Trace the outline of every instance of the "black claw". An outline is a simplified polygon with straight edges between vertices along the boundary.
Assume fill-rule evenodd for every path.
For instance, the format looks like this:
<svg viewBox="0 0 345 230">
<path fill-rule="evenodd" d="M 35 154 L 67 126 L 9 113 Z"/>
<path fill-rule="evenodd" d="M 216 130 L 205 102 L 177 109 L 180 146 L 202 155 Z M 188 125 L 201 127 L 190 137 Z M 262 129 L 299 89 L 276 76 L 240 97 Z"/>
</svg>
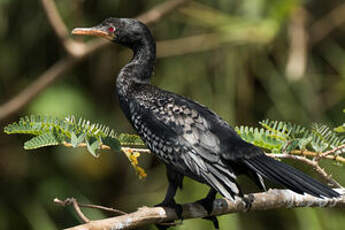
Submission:
<svg viewBox="0 0 345 230">
<path fill-rule="evenodd" d="M 245 204 L 245 210 L 246 212 L 250 211 L 250 210 L 252 206 L 252 204 L 254 200 L 254 196 L 251 194 L 250 194 L 246 195 L 246 196 L 242 198 Z"/>
</svg>

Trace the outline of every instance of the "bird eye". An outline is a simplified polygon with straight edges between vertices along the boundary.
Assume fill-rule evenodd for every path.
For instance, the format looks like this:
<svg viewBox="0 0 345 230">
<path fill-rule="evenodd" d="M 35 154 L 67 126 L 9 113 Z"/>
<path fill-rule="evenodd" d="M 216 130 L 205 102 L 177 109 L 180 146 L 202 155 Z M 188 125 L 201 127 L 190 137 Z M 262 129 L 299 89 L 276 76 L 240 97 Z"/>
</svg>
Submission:
<svg viewBox="0 0 345 230">
<path fill-rule="evenodd" d="M 108 30 L 108 32 L 114 32 L 115 30 L 115 28 L 113 27 L 109 27 Z"/>
</svg>

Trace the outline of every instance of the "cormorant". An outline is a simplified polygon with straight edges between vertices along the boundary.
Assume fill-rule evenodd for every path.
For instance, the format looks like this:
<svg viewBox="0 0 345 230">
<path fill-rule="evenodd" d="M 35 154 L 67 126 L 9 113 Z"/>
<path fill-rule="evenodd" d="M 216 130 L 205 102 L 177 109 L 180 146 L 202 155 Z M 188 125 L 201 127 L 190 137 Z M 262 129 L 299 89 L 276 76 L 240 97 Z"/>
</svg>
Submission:
<svg viewBox="0 0 345 230">
<path fill-rule="evenodd" d="M 340 196 L 337 192 L 306 175 L 300 171 L 283 163 L 266 156 L 261 149 L 243 140 L 227 122 L 206 107 L 180 95 L 160 89 L 150 84 L 150 80 L 156 57 L 156 49 L 155 42 L 148 27 L 136 19 L 122 18 L 107 18 L 101 23 L 91 28 L 75 28 L 71 33 L 77 35 L 91 35 L 101 37 L 130 48 L 134 54 L 130 62 L 121 69 L 116 81 L 116 90 L 122 110 L 134 128 L 149 148 L 166 166 L 169 185 L 165 198 L 159 205 L 174 208 L 180 218 L 182 211 L 181 206 L 176 204 L 174 198 L 177 188 L 182 188 L 183 177 L 187 176 L 199 182 L 210 186 L 210 190 L 206 198 L 199 201 L 211 215 L 213 202 L 217 192 L 229 200 L 238 197 L 243 198 L 243 194 L 239 185 L 236 181 L 236 175 L 243 174 L 249 176 L 261 189 L 265 189 L 263 178 L 270 180 L 300 194 L 306 193 L 318 197 L 332 198 Z M 218 223 L 215 217 L 210 217 L 217 228 Z"/>
</svg>

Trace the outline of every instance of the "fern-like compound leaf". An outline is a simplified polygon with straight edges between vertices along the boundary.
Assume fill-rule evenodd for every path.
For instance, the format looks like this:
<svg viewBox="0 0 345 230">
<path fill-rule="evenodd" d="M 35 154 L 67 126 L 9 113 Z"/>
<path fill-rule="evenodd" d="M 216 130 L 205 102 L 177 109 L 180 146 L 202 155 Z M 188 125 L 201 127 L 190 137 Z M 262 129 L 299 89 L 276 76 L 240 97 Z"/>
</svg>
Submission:
<svg viewBox="0 0 345 230">
<path fill-rule="evenodd" d="M 339 136 L 332 130 L 327 126 L 325 125 L 314 124 L 312 127 L 311 132 L 313 136 L 313 138 L 311 142 L 311 144 L 313 148 L 316 152 L 322 152 L 328 149 L 332 149 L 335 148 L 340 145 L 345 144 L 345 137 L 341 137 Z"/>
<path fill-rule="evenodd" d="M 87 140 L 91 140 L 93 137 L 99 141 L 98 149 L 90 148 L 92 155 L 97 155 L 96 151 L 100 148 L 101 144 L 109 145 L 113 149 L 117 151 L 121 150 L 121 145 L 132 146 L 145 146 L 141 139 L 137 135 L 123 134 L 115 134 L 115 132 L 107 126 L 96 123 L 92 123 L 86 119 L 80 118 L 77 119 L 75 116 L 68 116 L 62 119 L 49 116 L 36 116 L 32 115 L 23 117 L 17 122 L 8 125 L 4 128 L 4 132 L 8 134 L 28 134 L 38 136 L 49 133 L 54 133 L 54 135 L 60 142 L 58 143 L 68 143 L 75 147 L 82 143 L 87 144 Z M 43 146 L 38 142 L 32 142 L 30 145 L 30 149 L 34 149 Z M 37 146 L 33 145 L 37 144 Z"/>
<path fill-rule="evenodd" d="M 55 146 L 61 144 L 61 141 L 52 133 L 46 133 L 34 137 L 24 143 L 24 149 L 29 150 L 37 149 L 42 147 L 51 146 Z"/>
</svg>

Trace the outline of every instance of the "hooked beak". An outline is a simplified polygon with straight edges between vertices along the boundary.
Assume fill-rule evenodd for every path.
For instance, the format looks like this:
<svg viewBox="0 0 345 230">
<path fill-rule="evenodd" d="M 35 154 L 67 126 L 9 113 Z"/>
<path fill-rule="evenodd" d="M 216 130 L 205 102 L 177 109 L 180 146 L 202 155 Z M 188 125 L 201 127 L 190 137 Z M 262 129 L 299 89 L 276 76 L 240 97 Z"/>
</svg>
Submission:
<svg viewBox="0 0 345 230">
<path fill-rule="evenodd" d="M 76 28 L 72 30 L 72 34 L 75 35 L 82 35 L 91 36 L 95 36 L 103 38 L 110 40 L 112 40 L 115 38 L 115 34 L 107 31 L 107 28 L 100 26 L 94 26 L 96 27 L 82 28 Z"/>
</svg>

